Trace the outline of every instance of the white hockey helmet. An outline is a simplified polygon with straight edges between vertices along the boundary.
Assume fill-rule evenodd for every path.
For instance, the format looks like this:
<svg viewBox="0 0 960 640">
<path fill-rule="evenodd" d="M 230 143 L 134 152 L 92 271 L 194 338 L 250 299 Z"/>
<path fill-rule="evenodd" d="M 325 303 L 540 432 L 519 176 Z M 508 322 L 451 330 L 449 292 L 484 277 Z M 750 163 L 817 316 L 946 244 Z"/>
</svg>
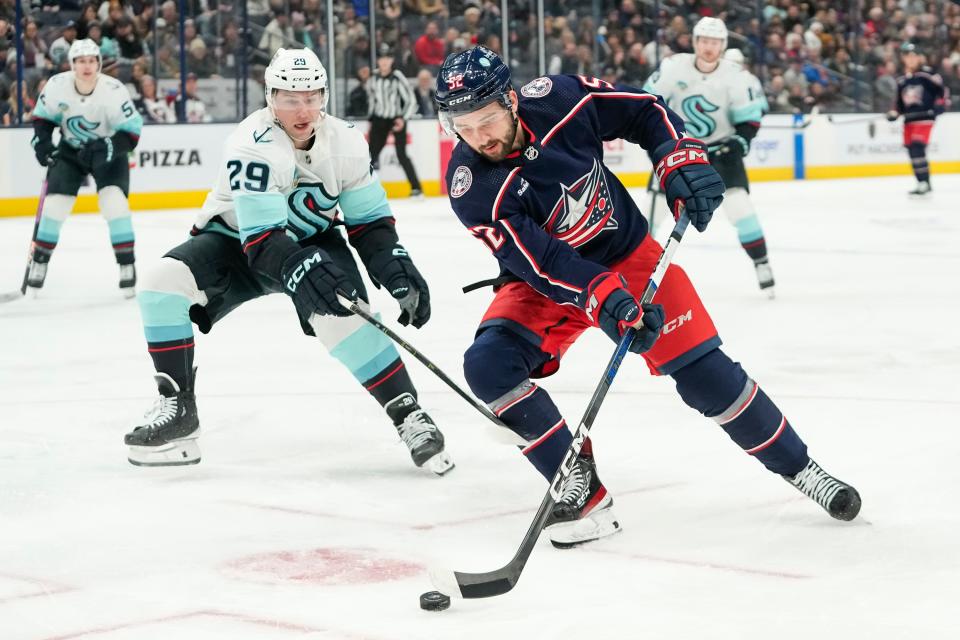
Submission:
<svg viewBox="0 0 960 640">
<path fill-rule="evenodd" d="M 745 63 L 745 58 L 743 52 L 739 49 L 733 48 L 735 49 L 727 49 L 724 53 L 723 58 L 727 60 L 735 63 L 744 67 Z"/>
<path fill-rule="evenodd" d="M 725 49 L 727 45 L 728 35 L 728 31 L 723 20 L 712 17 L 702 17 L 693 28 L 693 38 L 695 42 L 698 37 L 706 37 L 719 39 L 723 41 L 723 48 Z"/>
<path fill-rule="evenodd" d="M 308 49 L 288 49 L 280 48 L 275 53 L 264 74 L 266 99 L 268 104 L 272 104 L 272 95 L 275 90 L 300 91 L 313 91 L 320 90 L 325 108 L 327 100 L 327 75 L 324 67 L 314 52 Z"/>
<path fill-rule="evenodd" d="M 88 56 L 96 56 L 98 63 L 98 72 L 102 67 L 102 58 L 99 45 L 90 38 L 75 40 L 71 45 L 68 52 L 68 57 L 71 70 L 74 68 L 74 62 L 76 58 Z"/>
</svg>

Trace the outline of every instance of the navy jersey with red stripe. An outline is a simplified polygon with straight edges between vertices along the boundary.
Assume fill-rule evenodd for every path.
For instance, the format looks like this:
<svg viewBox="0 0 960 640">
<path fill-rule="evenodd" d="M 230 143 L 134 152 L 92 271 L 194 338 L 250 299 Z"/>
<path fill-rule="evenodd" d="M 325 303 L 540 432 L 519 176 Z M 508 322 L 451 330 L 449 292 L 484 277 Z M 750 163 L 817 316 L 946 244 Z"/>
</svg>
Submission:
<svg viewBox="0 0 960 640">
<path fill-rule="evenodd" d="M 904 122 L 908 123 L 917 121 L 932 120 L 944 112 L 947 95 L 941 76 L 928 67 L 923 67 L 916 72 L 898 78 L 897 111 L 904 116 Z"/>
<path fill-rule="evenodd" d="M 539 292 L 561 304 L 577 304 L 577 297 L 597 275 L 609 271 L 609 266 L 629 255 L 648 234 L 647 222 L 619 179 L 603 163 L 603 142 L 622 138 L 651 152 L 662 143 L 683 137 L 683 120 L 654 95 L 633 88 L 579 76 L 544 76 L 531 82 L 519 90 L 519 119 L 526 132 L 527 146 L 501 162 L 492 164 L 461 141 L 455 148 L 445 176 L 452 208 L 462 223 L 491 249 L 503 269 L 523 279 Z"/>
</svg>

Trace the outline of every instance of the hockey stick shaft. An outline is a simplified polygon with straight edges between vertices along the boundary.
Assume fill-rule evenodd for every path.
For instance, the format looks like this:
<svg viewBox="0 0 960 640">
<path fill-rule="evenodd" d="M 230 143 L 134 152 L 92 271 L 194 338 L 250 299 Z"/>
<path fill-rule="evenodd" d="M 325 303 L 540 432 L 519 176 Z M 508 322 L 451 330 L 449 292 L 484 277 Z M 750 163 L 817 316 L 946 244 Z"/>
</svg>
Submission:
<svg viewBox="0 0 960 640">
<path fill-rule="evenodd" d="M 573 435 L 573 439 L 515 555 L 507 565 L 491 572 L 475 573 L 440 571 L 431 572 L 431 577 L 436 587 L 448 595 L 459 595 L 464 598 L 478 598 L 502 595 L 514 587 L 559 496 L 559 492 L 564 480 L 570 473 L 615 376 L 634 336 L 634 329 L 628 329 L 619 342 L 593 394 L 582 419 Z M 641 303 L 649 303 L 653 298 L 688 226 L 689 220 L 685 211 L 681 211 L 673 230 L 640 298 Z"/>
<path fill-rule="evenodd" d="M 0 302 L 5 302 L 15 300 L 25 295 L 26 291 L 29 272 L 39 226 L 41 220 L 43 207 L 47 193 L 48 183 L 45 178 L 42 184 L 37 207 L 28 255 L 28 259 L 21 285 L 19 290 L 12 291 L 8 293 L 0 294 Z"/>
<path fill-rule="evenodd" d="M 29 256 L 31 261 L 35 250 L 36 242 L 39 226 L 42 216 L 42 212 L 48 188 L 48 182 L 45 178 L 42 184 L 41 191 L 35 216 L 35 220 L 31 240 L 30 251 Z M 21 294 L 25 294 L 27 286 L 29 271 L 29 259 L 28 264 L 25 270 L 21 287 Z"/>
<path fill-rule="evenodd" d="M 499 428 L 491 434 L 499 441 L 526 447 L 529 443 L 507 427 L 490 409 L 464 390 L 419 350 L 414 347 L 375 317 L 361 300 L 351 300 L 338 291 L 337 294 L 340 304 L 379 330 L 391 340 L 412 355 L 433 373 L 451 389 Z"/>
</svg>

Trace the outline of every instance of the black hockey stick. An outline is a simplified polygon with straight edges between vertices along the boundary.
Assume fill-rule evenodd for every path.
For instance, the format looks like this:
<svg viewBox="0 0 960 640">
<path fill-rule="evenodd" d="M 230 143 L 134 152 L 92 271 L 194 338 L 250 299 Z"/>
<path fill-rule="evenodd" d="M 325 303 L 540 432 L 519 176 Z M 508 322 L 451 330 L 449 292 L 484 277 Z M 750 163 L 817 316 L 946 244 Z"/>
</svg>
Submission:
<svg viewBox="0 0 960 640">
<path fill-rule="evenodd" d="M 23 297 L 26 292 L 30 266 L 35 246 L 38 229 L 42 214 L 43 205 L 46 197 L 48 184 L 45 178 L 42 185 L 35 217 L 35 221 L 31 238 L 30 249 L 28 255 L 28 260 L 20 289 L 6 293 L 0 294 L 0 303 L 14 300 Z"/>
<path fill-rule="evenodd" d="M 490 409 L 464 390 L 421 352 L 406 341 L 375 317 L 362 300 L 351 300 L 338 290 L 337 295 L 340 304 L 375 327 L 417 359 L 449 387 L 500 429 L 489 432 L 496 440 L 507 443 L 526 447 L 529 443 L 507 427 Z"/>
<path fill-rule="evenodd" d="M 879 114 L 868 116 L 867 117 L 853 118 L 848 120 L 838 119 L 834 119 L 834 115 L 843 115 L 841 114 L 827 114 L 828 121 L 832 124 L 839 125 L 860 124 L 872 122 L 883 119 L 885 119 L 885 115 Z"/>
<path fill-rule="evenodd" d="M 544 526 L 558 499 L 561 487 L 572 469 L 602 404 L 632 340 L 634 329 L 629 329 L 624 334 L 605 369 L 598 385 L 573 436 L 573 440 L 540 505 L 515 555 L 505 566 L 489 572 L 473 573 L 444 570 L 430 571 L 431 579 L 436 587 L 445 594 L 470 599 L 497 596 L 509 591 L 515 586 Z M 682 211 L 675 225 L 640 299 L 642 304 L 651 302 L 656 292 L 689 223 L 686 213 Z"/>
</svg>

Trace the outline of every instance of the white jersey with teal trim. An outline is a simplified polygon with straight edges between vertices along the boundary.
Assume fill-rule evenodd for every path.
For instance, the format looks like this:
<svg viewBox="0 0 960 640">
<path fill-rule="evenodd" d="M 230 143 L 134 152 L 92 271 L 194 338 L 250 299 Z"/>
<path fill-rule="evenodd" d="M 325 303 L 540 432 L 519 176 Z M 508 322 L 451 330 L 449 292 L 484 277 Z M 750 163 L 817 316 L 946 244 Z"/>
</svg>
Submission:
<svg viewBox="0 0 960 640">
<path fill-rule="evenodd" d="M 643 87 L 645 91 L 662 96 L 668 106 L 683 118 L 688 134 L 709 144 L 735 134 L 735 125 L 745 122 L 760 122 L 766 103 L 765 97 L 754 77 L 740 65 L 721 58 L 717 67 L 712 73 L 704 73 L 695 68 L 695 56 L 691 54 L 676 54 L 661 61 L 660 68 L 652 74 Z"/>
<path fill-rule="evenodd" d="M 267 228 L 285 226 L 290 237 L 301 240 L 324 231 L 337 221 L 352 225 L 364 224 L 391 215 L 385 192 L 376 174 L 372 171 L 367 141 L 354 124 L 328 115 L 322 119 L 313 146 L 307 150 L 296 150 L 291 139 L 275 123 L 269 108 L 263 108 L 247 117 L 227 139 L 221 159 L 217 184 L 208 195 L 195 226 L 230 233 L 238 233 L 242 240 Z M 218 216 L 225 226 L 212 219 Z"/>
<path fill-rule="evenodd" d="M 74 72 L 68 71 L 54 75 L 46 84 L 38 99 L 34 112 L 34 117 L 46 120 L 60 126 L 63 139 L 73 147 L 78 148 L 88 141 L 110 137 L 121 130 L 139 137 L 144 121 L 135 108 L 129 92 L 124 84 L 109 76 L 100 74 L 92 93 L 83 96 L 76 90 Z"/>
</svg>

